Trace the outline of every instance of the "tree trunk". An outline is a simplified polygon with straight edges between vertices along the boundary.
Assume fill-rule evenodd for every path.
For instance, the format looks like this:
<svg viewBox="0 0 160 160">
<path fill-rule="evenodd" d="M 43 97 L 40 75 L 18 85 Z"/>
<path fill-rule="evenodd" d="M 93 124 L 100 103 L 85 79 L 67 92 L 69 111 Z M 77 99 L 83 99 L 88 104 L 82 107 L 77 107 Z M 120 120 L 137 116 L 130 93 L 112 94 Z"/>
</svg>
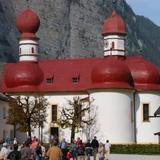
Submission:
<svg viewBox="0 0 160 160">
<path fill-rule="evenodd" d="M 16 138 L 16 124 L 14 124 L 13 127 L 13 138 Z"/>
<path fill-rule="evenodd" d="M 72 126 L 71 131 L 71 140 L 70 138 L 71 144 L 72 142 L 75 138 L 75 126 Z"/>
<path fill-rule="evenodd" d="M 31 139 L 31 123 L 30 118 L 28 118 L 27 122 L 28 128 L 27 126 L 28 130 L 28 135 Z"/>
</svg>

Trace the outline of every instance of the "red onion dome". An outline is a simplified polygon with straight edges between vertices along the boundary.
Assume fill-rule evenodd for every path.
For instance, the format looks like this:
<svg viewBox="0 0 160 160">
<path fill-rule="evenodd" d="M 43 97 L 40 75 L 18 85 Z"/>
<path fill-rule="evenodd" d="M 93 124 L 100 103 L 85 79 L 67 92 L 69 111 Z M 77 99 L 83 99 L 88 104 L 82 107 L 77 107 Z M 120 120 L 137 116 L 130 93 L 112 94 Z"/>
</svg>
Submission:
<svg viewBox="0 0 160 160">
<path fill-rule="evenodd" d="M 102 30 L 102 35 L 104 36 L 114 34 L 124 35 L 126 34 L 125 29 L 125 24 L 122 18 L 114 11 L 113 11 L 111 16 L 110 17 L 105 19 Z"/>
<path fill-rule="evenodd" d="M 148 61 L 146 61 L 143 57 L 139 56 L 140 57 L 131 57 L 127 58 L 127 64 L 130 69 L 134 82 L 134 85 L 136 89 L 141 90 L 159 90 L 160 88 L 160 73 L 157 67 L 153 64 Z"/>
<path fill-rule="evenodd" d="M 27 36 L 35 36 L 34 34 L 37 32 L 40 25 L 40 20 L 36 13 L 30 9 L 27 9 L 25 10 L 20 13 L 19 14 L 16 19 L 16 25 L 18 29 L 20 32 L 21 34 L 22 32 L 22 37 Z"/>
<path fill-rule="evenodd" d="M 111 56 L 107 56 L 109 57 L 104 58 L 104 60 L 98 65 L 94 68 L 93 69 L 91 74 L 92 82 L 95 84 L 106 84 L 107 87 L 112 88 L 131 88 L 132 82 L 132 77 L 129 69 L 125 62 L 125 57 Z"/>
<path fill-rule="evenodd" d="M 38 64 L 39 63 L 31 62 L 20 62 L 18 63 L 13 65 L 12 68 L 8 68 L 4 74 L 4 80 L 7 87 L 9 88 L 23 86 L 30 86 L 30 85 L 34 86 L 38 86 L 43 80 L 43 73 Z"/>
</svg>

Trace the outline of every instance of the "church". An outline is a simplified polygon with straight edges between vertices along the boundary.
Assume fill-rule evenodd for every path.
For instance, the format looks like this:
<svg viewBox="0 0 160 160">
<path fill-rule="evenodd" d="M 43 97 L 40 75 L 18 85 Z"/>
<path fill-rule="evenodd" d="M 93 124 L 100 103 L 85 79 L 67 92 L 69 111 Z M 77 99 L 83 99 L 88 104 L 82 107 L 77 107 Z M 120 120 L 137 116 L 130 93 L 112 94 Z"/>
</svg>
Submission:
<svg viewBox="0 0 160 160">
<path fill-rule="evenodd" d="M 136 143 L 140 144 L 149 143 L 158 143 L 158 137 L 153 134 L 160 131 L 160 118 L 150 118 L 158 108 L 160 104 L 160 75 L 159 68 L 150 62 L 146 60 L 141 56 L 125 56 L 125 40 L 126 32 L 124 20 L 114 10 L 111 16 L 105 19 L 102 28 L 102 34 L 104 41 L 104 58 L 67 59 L 39 60 L 38 57 L 38 44 L 39 38 L 35 35 L 40 25 L 40 20 L 37 14 L 29 8 L 19 13 L 16 20 L 16 25 L 20 33 L 19 42 L 19 62 L 15 63 L 9 63 L 4 66 L 4 69 L 1 82 L 1 92 L 14 96 L 15 95 L 33 95 L 40 94 L 46 96 L 50 104 L 47 108 L 47 121 L 43 130 L 44 138 L 49 139 L 51 132 L 57 132 L 60 137 L 66 137 L 67 141 L 70 129 L 62 129 L 56 124 L 57 116 L 59 116 L 58 108 L 66 104 L 67 100 L 71 100 L 75 97 L 94 99 L 92 106 L 97 107 L 96 114 L 97 118 L 98 130 L 96 134 L 97 138 L 102 141 L 109 139 L 112 144 L 129 144 Z M 86 139 L 81 132 L 83 139 Z"/>
</svg>

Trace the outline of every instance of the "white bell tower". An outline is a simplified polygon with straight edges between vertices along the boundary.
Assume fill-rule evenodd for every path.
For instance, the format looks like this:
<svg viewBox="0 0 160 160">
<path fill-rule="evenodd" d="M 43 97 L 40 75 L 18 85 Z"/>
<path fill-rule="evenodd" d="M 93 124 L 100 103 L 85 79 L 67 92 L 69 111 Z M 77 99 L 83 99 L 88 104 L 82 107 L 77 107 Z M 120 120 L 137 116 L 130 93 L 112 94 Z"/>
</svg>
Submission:
<svg viewBox="0 0 160 160">
<path fill-rule="evenodd" d="M 104 56 L 115 55 L 119 55 L 124 56 L 125 54 L 125 38 L 124 36 L 116 35 L 107 35 L 109 36 L 105 36 L 104 39 Z"/>
<path fill-rule="evenodd" d="M 113 11 L 111 16 L 105 19 L 103 26 L 102 33 L 102 35 L 104 39 L 104 56 L 108 56 L 112 55 L 119 56 L 124 56 L 125 54 L 125 34 L 126 36 L 125 28 L 125 24 L 122 18 L 114 11 Z"/>
<path fill-rule="evenodd" d="M 40 21 L 39 18 L 36 13 L 29 8 L 27 8 L 27 9 L 23 11 L 18 15 L 16 19 L 16 23 L 17 27 L 21 34 L 19 40 L 19 61 L 32 61 L 37 62 L 38 60 L 38 43 L 39 39 L 36 35 L 36 31 L 37 32 L 40 25 Z"/>
</svg>

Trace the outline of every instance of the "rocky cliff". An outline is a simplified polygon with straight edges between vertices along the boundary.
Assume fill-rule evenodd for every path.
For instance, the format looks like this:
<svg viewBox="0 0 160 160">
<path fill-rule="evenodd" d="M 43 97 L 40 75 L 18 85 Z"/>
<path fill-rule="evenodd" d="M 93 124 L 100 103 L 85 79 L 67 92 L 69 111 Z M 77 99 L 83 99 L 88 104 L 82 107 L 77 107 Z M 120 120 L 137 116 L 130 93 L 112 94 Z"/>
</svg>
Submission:
<svg viewBox="0 0 160 160">
<path fill-rule="evenodd" d="M 103 56 L 103 40 L 101 34 L 101 30 L 104 18 L 111 14 L 113 6 L 112 4 L 112 0 L 30 0 L 29 5 L 32 9 L 36 11 L 39 16 L 41 21 L 41 25 L 38 34 L 39 39 L 40 37 L 40 58 L 55 58 L 82 57 L 99 56 Z M 160 58 L 160 28 L 154 24 L 148 19 L 144 17 L 136 15 L 124 0 L 117 1 L 116 9 L 119 14 L 123 17 L 126 23 L 127 33 L 127 39 L 126 54 L 129 55 L 134 54 L 138 55 L 142 55 L 157 64 Z M 0 0 L 0 61 L 5 62 L 12 62 L 18 60 L 18 43 L 17 39 L 19 34 L 16 28 L 15 23 L 16 15 L 23 9 L 27 7 L 27 0 Z"/>
</svg>

